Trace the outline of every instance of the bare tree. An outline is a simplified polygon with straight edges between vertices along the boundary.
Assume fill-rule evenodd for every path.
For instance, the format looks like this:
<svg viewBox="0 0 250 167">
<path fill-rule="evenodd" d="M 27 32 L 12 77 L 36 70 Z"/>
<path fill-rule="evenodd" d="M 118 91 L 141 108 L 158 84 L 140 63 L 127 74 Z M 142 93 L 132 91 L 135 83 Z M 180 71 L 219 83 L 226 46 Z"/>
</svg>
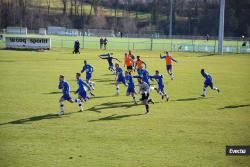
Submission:
<svg viewBox="0 0 250 167">
<path fill-rule="evenodd" d="M 51 0 L 46 0 L 47 6 L 48 16 L 50 14 L 50 10 Z"/>
<path fill-rule="evenodd" d="M 61 0 L 61 1 L 63 4 L 63 15 L 66 15 L 67 13 L 67 4 L 68 0 Z"/>
<path fill-rule="evenodd" d="M 73 15 L 73 0 L 70 0 L 70 15 Z"/>
<path fill-rule="evenodd" d="M 84 4 L 84 0 L 79 0 L 80 2 L 80 15 L 83 16 L 83 12 L 84 12 L 83 8 Z"/>
</svg>

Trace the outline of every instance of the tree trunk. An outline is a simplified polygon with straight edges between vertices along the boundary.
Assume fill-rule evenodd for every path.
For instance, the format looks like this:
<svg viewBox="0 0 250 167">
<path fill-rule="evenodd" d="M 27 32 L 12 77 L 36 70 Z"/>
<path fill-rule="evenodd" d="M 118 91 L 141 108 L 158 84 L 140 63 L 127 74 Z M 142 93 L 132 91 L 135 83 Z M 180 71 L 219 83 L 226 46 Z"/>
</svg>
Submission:
<svg viewBox="0 0 250 167">
<path fill-rule="evenodd" d="M 66 15 L 67 13 L 67 0 L 62 0 L 63 6 L 63 15 Z"/>
<path fill-rule="evenodd" d="M 73 13 L 73 0 L 70 0 L 70 14 L 72 17 Z"/>
<path fill-rule="evenodd" d="M 50 13 L 50 0 L 45 1 L 47 2 L 47 10 L 49 16 Z"/>
</svg>

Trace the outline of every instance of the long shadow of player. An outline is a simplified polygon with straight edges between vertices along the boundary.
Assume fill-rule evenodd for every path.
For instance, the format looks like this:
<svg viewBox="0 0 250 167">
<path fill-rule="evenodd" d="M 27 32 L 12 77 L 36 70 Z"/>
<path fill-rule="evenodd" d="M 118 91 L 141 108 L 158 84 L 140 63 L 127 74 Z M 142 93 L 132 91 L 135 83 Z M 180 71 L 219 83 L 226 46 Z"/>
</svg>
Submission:
<svg viewBox="0 0 250 167">
<path fill-rule="evenodd" d="M 102 79 L 93 79 L 94 82 L 115 82 L 114 78 L 113 80 L 108 78 L 104 78 Z"/>
<path fill-rule="evenodd" d="M 21 119 L 8 122 L 4 123 L 0 123 L 0 126 L 10 124 L 28 124 L 35 121 L 39 121 L 47 119 L 54 119 L 63 118 L 57 114 L 47 114 L 45 115 L 35 116 L 27 118 L 25 118 Z M 65 113 L 64 116 L 67 115 L 74 114 L 72 113 Z"/>
<path fill-rule="evenodd" d="M 57 91 L 53 92 L 43 93 L 44 94 L 62 94 L 62 91 Z M 74 93 L 74 91 L 69 91 L 72 93 Z"/>
<path fill-rule="evenodd" d="M 105 121 L 114 120 L 119 120 L 123 118 L 133 117 L 142 115 L 146 115 L 144 114 L 132 114 L 120 115 L 114 114 L 109 116 L 101 118 L 100 118 L 96 120 L 91 120 L 87 122 Z"/>
<path fill-rule="evenodd" d="M 243 105 L 233 105 L 225 106 L 221 108 L 217 108 L 220 110 L 225 109 L 232 109 L 236 108 L 249 107 L 250 105 L 250 104 L 247 104 Z"/>
<path fill-rule="evenodd" d="M 96 105 L 88 109 L 87 110 L 96 112 L 101 113 L 101 110 L 113 108 L 130 108 L 136 105 L 131 102 L 106 102 L 99 105 Z"/>
<path fill-rule="evenodd" d="M 214 98 L 212 97 L 205 97 L 207 98 L 201 97 L 197 97 L 193 98 L 186 98 L 174 100 L 172 101 L 190 101 L 201 100 L 210 98 Z"/>
</svg>

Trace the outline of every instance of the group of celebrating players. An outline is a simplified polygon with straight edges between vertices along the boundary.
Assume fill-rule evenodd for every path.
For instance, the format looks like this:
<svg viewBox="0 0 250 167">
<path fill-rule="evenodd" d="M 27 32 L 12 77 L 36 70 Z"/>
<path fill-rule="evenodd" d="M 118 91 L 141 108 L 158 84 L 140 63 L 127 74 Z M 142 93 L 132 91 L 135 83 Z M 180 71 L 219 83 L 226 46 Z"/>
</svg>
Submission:
<svg viewBox="0 0 250 167">
<path fill-rule="evenodd" d="M 150 112 L 149 111 L 149 105 L 150 103 L 154 104 L 154 101 L 150 97 L 150 91 L 154 90 L 164 99 L 169 100 L 169 97 L 167 93 L 164 89 L 164 82 L 163 77 L 157 69 L 154 75 L 149 75 L 149 72 L 147 70 L 147 64 L 138 56 L 135 57 L 129 50 L 129 53 L 125 53 L 124 60 L 124 66 L 127 70 L 126 69 L 125 74 L 119 64 L 120 63 L 115 63 L 115 67 L 113 61 L 114 60 L 121 62 L 121 61 L 113 56 L 113 53 L 99 55 L 100 58 L 107 60 L 109 66 L 108 69 L 115 75 L 116 85 L 116 95 L 119 95 L 120 91 L 119 83 L 121 83 L 127 87 L 126 96 L 132 96 L 135 106 L 137 102 L 135 95 L 137 94 L 135 87 L 135 84 L 133 79 L 136 78 L 138 82 L 139 90 L 138 94 L 141 94 L 141 98 L 140 100 L 146 109 L 146 113 Z M 92 75 L 94 69 L 92 65 L 88 64 L 86 60 L 84 60 L 84 65 L 80 73 L 76 73 L 76 77 L 79 88 L 75 92 L 75 94 L 78 94 L 78 98 L 76 99 L 71 98 L 70 93 L 70 87 L 68 83 L 64 80 L 64 76 L 62 75 L 59 76 L 59 89 L 62 89 L 63 95 L 59 100 L 61 109 L 59 115 L 64 115 L 64 101 L 66 100 L 72 103 L 78 103 L 81 113 L 83 110 L 82 103 L 88 100 L 92 96 L 94 96 L 93 92 L 95 83 L 91 81 Z M 205 97 L 206 95 L 206 89 L 208 86 L 212 89 L 218 92 L 220 91 L 218 88 L 213 86 L 213 81 L 211 76 L 203 69 L 201 69 L 201 74 L 205 79 L 203 91 L 202 96 Z M 165 59 L 166 63 L 166 67 L 167 71 L 170 76 L 171 80 L 175 79 L 172 70 L 172 61 L 177 62 L 170 54 L 168 51 L 164 56 L 160 55 L 160 59 Z M 86 81 L 85 83 L 81 77 L 81 73 L 86 72 Z M 150 81 L 156 80 L 158 87 L 151 86 Z"/>
</svg>

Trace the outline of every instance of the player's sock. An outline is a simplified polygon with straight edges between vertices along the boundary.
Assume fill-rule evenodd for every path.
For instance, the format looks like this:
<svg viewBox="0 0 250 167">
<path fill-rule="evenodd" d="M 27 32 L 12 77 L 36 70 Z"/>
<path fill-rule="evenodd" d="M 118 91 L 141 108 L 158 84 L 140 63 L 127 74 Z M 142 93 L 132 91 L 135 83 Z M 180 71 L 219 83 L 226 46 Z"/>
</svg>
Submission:
<svg viewBox="0 0 250 167">
<path fill-rule="evenodd" d="M 63 114 L 64 112 L 64 103 L 62 102 L 60 102 L 60 110 L 61 110 L 59 114 Z"/>
<path fill-rule="evenodd" d="M 146 115 L 149 111 L 149 105 L 147 103 L 145 106 L 146 110 Z"/>
<path fill-rule="evenodd" d="M 165 96 L 167 101 L 169 101 L 169 97 L 166 93 L 164 96 Z"/>
<path fill-rule="evenodd" d="M 79 108 L 80 106 L 80 111 L 83 111 L 82 102 L 80 99 L 76 99 L 74 100 L 77 104 L 78 102 Z"/>
<path fill-rule="evenodd" d="M 135 96 L 131 96 L 133 97 L 134 104 L 137 104 Z"/>
<path fill-rule="evenodd" d="M 82 103 L 80 103 L 78 104 L 80 108 L 80 112 L 84 111 L 83 110 L 83 108 Z"/>
<path fill-rule="evenodd" d="M 170 73 L 171 80 L 175 79 L 174 78 L 174 77 L 173 73 Z"/>
<path fill-rule="evenodd" d="M 95 83 L 91 81 L 89 81 L 89 84 L 92 90 L 94 90 L 94 87 Z"/>
<path fill-rule="evenodd" d="M 206 88 L 204 86 L 203 91 L 202 97 L 203 95 L 205 98 L 206 94 Z"/>
<path fill-rule="evenodd" d="M 116 87 L 116 94 L 118 95 L 120 91 L 119 86 L 118 84 Z"/>
</svg>

